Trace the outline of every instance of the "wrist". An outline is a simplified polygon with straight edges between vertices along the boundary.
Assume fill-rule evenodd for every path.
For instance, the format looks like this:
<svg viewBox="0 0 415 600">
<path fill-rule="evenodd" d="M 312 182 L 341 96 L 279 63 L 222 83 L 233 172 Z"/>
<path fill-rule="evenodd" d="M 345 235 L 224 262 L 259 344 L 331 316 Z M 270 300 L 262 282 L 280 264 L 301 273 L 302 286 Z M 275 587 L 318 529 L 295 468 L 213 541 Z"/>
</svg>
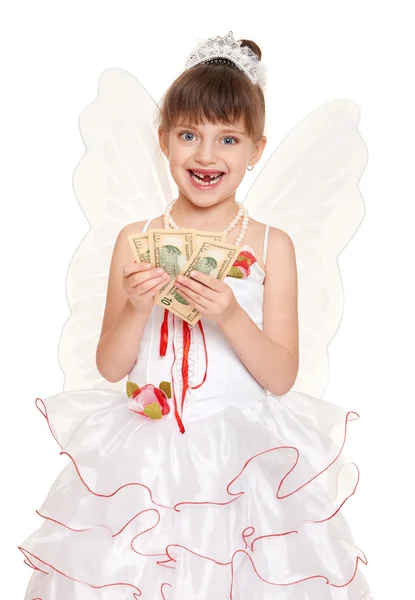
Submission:
<svg viewBox="0 0 415 600">
<path fill-rule="evenodd" d="M 134 305 L 128 297 L 125 306 L 126 311 L 131 315 L 134 316 L 148 317 L 151 311 L 151 307 L 145 308 L 141 308 Z"/>
<path fill-rule="evenodd" d="M 229 315 L 228 315 L 221 321 L 216 323 L 219 327 L 225 334 L 227 330 L 234 328 L 239 321 L 241 317 L 245 312 L 243 308 L 237 302 L 236 305 L 232 310 Z"/>
</svg>

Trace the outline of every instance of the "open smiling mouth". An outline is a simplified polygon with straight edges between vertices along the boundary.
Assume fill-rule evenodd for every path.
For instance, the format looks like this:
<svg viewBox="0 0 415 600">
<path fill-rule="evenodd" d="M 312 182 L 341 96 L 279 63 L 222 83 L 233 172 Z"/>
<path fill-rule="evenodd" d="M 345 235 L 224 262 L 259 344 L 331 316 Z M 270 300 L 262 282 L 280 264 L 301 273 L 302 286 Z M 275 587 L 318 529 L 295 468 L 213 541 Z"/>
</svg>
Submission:
<svg viewBox="0 0 415 600">
<path fill-rule="evenodd" d="M 209 188 L 216 187 L 220 182 L 225 174 L 223 172 L 217 175 L 206 175 L 202 177 L 191 170 L 187 170 L 188 175 L 190 180 L 196 187 L 203 188 Z"/>
</svg>

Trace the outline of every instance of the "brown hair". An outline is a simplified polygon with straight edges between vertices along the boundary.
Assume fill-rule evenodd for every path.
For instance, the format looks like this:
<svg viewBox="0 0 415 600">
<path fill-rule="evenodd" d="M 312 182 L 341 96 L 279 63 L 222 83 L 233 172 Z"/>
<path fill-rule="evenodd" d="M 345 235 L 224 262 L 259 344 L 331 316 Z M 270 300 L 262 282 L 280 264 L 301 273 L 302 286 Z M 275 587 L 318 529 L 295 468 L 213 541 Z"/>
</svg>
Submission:
<svg viewBox="0 0 415 600">
<path fill-rule="evenodd" d="M 225 126 L 241 119 L 248 135 L 255 143 L 263 137 L 265 122 L 265 103 L 263 91 L 259 85 L 253 84 L 243 72 L 234 65 L 229 63 L 200 63 L 183 72 L 168 88 L 161 101 L 157 118 L 157 126 L 168 132 L 173 127 L 188 119 L 197 126 L 201 122 L 221 123 Z M 258 45 L 252 41 L 243 39 L 241 46 L 248 46 L 261 60 L 262 54 Z"/>
</svg>

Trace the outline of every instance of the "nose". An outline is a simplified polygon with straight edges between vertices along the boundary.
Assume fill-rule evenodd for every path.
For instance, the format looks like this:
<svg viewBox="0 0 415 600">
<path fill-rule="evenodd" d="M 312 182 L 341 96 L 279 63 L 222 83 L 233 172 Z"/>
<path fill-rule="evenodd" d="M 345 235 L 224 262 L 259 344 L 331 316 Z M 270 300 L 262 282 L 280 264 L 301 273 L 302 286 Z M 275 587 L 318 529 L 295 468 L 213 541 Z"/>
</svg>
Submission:
<svg viewBox="0 0 415 600">
<path fill-rule="evenodd" d="M 196 161 L 202 164 L 207 165 L 215 164 L 217 160 L 216 153 L 214 147 L 214 143 L 207 140 L 201 143 L 198 147 L 195 157 Z"/>
</svg>

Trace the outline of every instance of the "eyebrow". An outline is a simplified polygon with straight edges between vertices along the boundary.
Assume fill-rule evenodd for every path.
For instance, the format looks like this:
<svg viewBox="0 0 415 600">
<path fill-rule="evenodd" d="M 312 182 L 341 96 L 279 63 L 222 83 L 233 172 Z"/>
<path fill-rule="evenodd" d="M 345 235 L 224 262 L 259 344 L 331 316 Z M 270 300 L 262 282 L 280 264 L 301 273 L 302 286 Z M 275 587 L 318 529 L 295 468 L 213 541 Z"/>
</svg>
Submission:
<svg viewBox="0 0 415 600">
<path fill-rule="evenodd" d="M 191 129 L 195 129 L 200 131 L 200 129 L 196 126 L 189 123 L 183 123 L 179 125 L 178 124 L 177 128 L 185 128 L 187 127 Z M 221 129 L 222 133 L 236 133 L 240 135 L 246 135 L 245 132 L 239 131 L 232 129 Z"/>
</svg>

